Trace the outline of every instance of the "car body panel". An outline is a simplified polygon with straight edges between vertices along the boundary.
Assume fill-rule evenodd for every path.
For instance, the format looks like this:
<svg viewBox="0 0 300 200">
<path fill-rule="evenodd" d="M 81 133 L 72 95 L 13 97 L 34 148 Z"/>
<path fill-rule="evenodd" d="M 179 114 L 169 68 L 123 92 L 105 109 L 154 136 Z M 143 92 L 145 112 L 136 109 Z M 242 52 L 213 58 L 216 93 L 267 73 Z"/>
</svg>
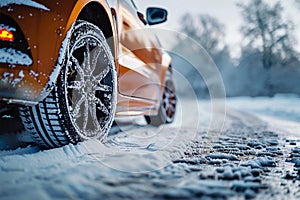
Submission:
<svg viewBox="0 0 300 200">
<path fill-rule="evenodd" d="M 26 38 L 30 48 L 34 63 L 30 66 L 20 66 L 8 67 L 7 64 L 0 63 L 0 74 L 1 80 L 7 80 L 4 84 L 0 84 L 0 96 L 5 100 L 7 99 L 12 102 L 20 102 L 25 101 L 34 104 L 46 97 L 54 83 L 58 74 L 59 69 L 55 70 L 57 63 L 62 42 L 65 37 L 67 32 L 75 21 L 80 12 L 89 1 L 88 0 L 70 1 L 59 0 L 57 1 L 45 1 L 38 1 L 50 10 L 38 9 L 34 7 L 14 5 L 14 4 L 3 7 L 0 9 L 1 13 L 8 15 L 18 23 Z M 111 12 L 105 0 L 99 0 L 97 1 L 107 12 Z M 112 17 L 109 13 L 110 19 L 112 25 Z M 24 74 L 23 78 L 18 75 L 20 74 Z M 16 85 L 15 82 L 20 79 Z"/>
<path fill-rule="evenodd" d="M 159 45 L 154 38 L 154 36 L 145 26 L 138 16 L 138 12 L 131 0 L 126 0 L 124 1 L 120 1 L 119 6 L 119 20 L 121 27 L 119 27 L 120 33 L 119 39 L 120 43 L 120 53 L 119 57 L 120 71 L 120 81 L 119 87 L 120 93 L 129 96 L 138 97 L 153 100 L 157 100 L 159 95 L 159 79 L 162 69 L 161 67 L 156 65 L 161 63 L 161 54 Z M 143 92 L 148 90 L 148 93 Z"/>
<path fill-rule="evenodd" d="M 36 2 L 48 9 L 43 9 L 22 5 L 10 4 L 0 8 L 0 13 L 7 15 L 12 18 L 20 27 L 28 43 L 32 55 L 33 63 L 29 66 L 0 63 L 0 100 L 11 103 L 24 104 L 36 104 L 47 96 L 53 87 L 61 67 L 60 54 L 62 44 L 68 32 L 85 6 L 91 2 L 99 4 L 104 10 L 109 19 L 112 31 L 113 49 L 117 71 L 119 90 L 118 94 L 117 115 L 123 115 L 130 113 L 144 113 L 156 114 L 161 97 L 162 85 L 166 71 L 170 64 L 171 60 L 169 56 L 160 49 L 160 46 L 155 37 L 144 25 L 139 19 L 137 15 L 137 10 L 130 6 L 127 0 L 58 0 L 54 1 L 40 0 L 36 0 Z"/>
</svg>

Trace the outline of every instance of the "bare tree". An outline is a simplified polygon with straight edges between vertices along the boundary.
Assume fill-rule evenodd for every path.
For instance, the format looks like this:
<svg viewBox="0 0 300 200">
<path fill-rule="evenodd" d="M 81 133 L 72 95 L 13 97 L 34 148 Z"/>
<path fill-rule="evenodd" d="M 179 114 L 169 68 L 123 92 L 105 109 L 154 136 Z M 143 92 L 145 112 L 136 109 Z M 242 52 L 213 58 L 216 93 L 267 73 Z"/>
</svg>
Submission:
<svg viewBox="0 0 300 200">
<path fill-rule="evenodd" d="M 211 54 L 215 54 L 221 51 L 225 48 L 225 44 L 224 42 L 225 40 L 224 25 L 220 23 L 217 19 L 209 15 L 205 15 L 193 16 L 190 14 L 185 14 L 181 19 L 181 31 L 186 33 L 189 37 L 191 37 L 201 44 L 203 48 Z"/>
<path fill-rule="evenodd" d="M 197 41 L 210 55 L 220 72 L 224 82 L 225 87 L 229 87 L 231 83 L 230 76 L 235 67 L 230 55 L 230 48 L 226 45 L 225 38 L 225 27 L 219 20 L 212 16 L 208 15 L 196 15 L 186 14 L 180 19 L 181 31 L 185 33 L 190 37 Z M 189 46 L 185 41 L 180 42 L 175 47 L 181 51 L 188 52 L 191 56 L 196 58 L 198 57 L 197 52 L 193 49 L 193 45 Z M 192 70 L 186 75 L 190 79 L 195 77 L 191 84 L 195 84 L 202 88 L 202 85 L 206 86 L 206 83 L 195 76 L 195 72 Z M 204 90 L 202 94 L 206 92 L 209 97 L 208 90 Z M 207 65 L 203 62 L 203 69 Z M 217 74 L 212 74 L 212 80 L 213 76 L 217 76 Z M 199 52 L 203 51 L 198 51 Z"/>
<path fill-rule="evenodd" d="M 283 65 L 291 62 L 298 61 L 298 53 L 294 48 L 295 40 L 292 34 L 294 29 L 293 23 L 291 21 L 283 19 L 283 8 L 280 2 L 271 5 L 267 3 L 262 0 L 253 0 L 248 3 L 239 3 L 238 6 L 241 10 L 242 16 L 244 21 L 244 25 L 242 26 L 241 30 L 244 36 L 246 42 L 246 46 L 252 46 L 253 48 L 257 48 L 261 52 L 262 64 L 265 69 L 269 69 L 277 63 L 279 62 Z"/>
</svg>

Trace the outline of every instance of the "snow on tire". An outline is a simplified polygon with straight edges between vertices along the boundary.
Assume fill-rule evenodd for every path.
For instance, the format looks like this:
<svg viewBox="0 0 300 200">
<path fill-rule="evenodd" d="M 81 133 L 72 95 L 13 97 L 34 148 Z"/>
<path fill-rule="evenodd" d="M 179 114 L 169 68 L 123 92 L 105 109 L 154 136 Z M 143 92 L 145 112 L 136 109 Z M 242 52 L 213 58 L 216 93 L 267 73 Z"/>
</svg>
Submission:
<svg viewBox="0 0 300 200">
<path fill-rule="evenodd" d="M 31 107 L 30 106 L 20 107 L 19 110 L 23 124 L 27 131 L 31 133 L 35 142 L 44 148 L 53 148 L 62 146 L 71 143 L 75 143 L 92 138 L 96 138 L 103 139 L 107 134 L 112 124 L 116 107 L 116 75 L 114 61 L 109 47 L 101 30 L 94 25 L 86 21 L 78 20 L 72 29 L 71 36 L 66 43 L 67 47 L 61 49 L 67 49 L 63 53 L 63 66 L 58 77 L 56 86 L 50 94 L 42 101 L 38 105 Z"/>
</svg>

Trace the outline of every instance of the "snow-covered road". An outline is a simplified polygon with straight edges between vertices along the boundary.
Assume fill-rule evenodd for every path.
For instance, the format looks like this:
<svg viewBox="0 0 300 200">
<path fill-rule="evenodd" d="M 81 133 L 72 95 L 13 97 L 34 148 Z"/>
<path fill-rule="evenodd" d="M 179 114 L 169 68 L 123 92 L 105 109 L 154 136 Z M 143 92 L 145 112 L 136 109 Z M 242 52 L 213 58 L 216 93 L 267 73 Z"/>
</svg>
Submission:
<svg viewBox="0 0 300 200">
<path fill-rule="evenodd" d="M 300 100 L 294 96 L 279 96 L 274 98 L 236 98 L 227 100 L 226 118 L 223 124 L 225 115 L 222 105 L 211 112 L 213 105 L 208 101 L 188 101 L 180 99 L 176 123 L 158 128 L 146 126 L 142 118 L 132 118 L 133 124 L 123 119 L 118 120 L 119 127 L 114 127 L 104 144 L 98 141 L 88 141 L 51 150 L 43 151 L 31 146 L 14 150 L 0 150 L 0 199 L 59 199 L 63 198 L 74 199 L 84 198 L 91 199 L 130 199 L 199 198 L 261 198 L 265 199 L 274 195 L 279 198 L 300 198 L 299 179 L 297 172 L 297 165 L 300 155 L 300 122 L 300 111 L 298 107 Z"/>
</svg>

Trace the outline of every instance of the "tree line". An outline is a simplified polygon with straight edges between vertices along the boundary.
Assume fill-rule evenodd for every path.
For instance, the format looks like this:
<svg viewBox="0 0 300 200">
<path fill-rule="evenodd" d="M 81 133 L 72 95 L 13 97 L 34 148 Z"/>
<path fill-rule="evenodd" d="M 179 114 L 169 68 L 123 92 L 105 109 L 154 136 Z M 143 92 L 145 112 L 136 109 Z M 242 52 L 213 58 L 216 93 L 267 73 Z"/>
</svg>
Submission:
<svg viewBox="0 0 300 200">
<path fill-rule="evenodd" d="M 245 3 L 238 3 L 237 5 L 244 24 L 240 26 L 240 31 L 243 37 L 240 44 L 241 52 L 238 59 L 233 60 L 230 55 L 230 47 L 225 41 L 226 34 L 224 25 L 217 19 L 210 15 L 202 15 L 194 16 L 190 14 L 185 14 L 181 19 L 181 31 L 199 43 L 208 53 L 212 58 L 219 69 L 223 79 L 228 96 L 239 96 L 243 95 L 252 96 L 272 96 L 278 93 L 295 93 L 300 94 L 300 55 L 296 48 L 297 42 L 295 35 L 295 26 L 291 20 L 287 19 L 284 15 L 286 11 L 280 1 L 271 4 L 265 0 L 252 0 Z M 185 45 L 179 42 L 175 48 L 185 50 Z M 197 86 L 204 87 L 200 80 Z M 202 93 L 207 93 L 207 89 L 203 88 Z M 295 0 L 295 4 L 300 4 L 300 0 Z M 194 75 L 190 74 L 191 78 Z"/>
</svg>

